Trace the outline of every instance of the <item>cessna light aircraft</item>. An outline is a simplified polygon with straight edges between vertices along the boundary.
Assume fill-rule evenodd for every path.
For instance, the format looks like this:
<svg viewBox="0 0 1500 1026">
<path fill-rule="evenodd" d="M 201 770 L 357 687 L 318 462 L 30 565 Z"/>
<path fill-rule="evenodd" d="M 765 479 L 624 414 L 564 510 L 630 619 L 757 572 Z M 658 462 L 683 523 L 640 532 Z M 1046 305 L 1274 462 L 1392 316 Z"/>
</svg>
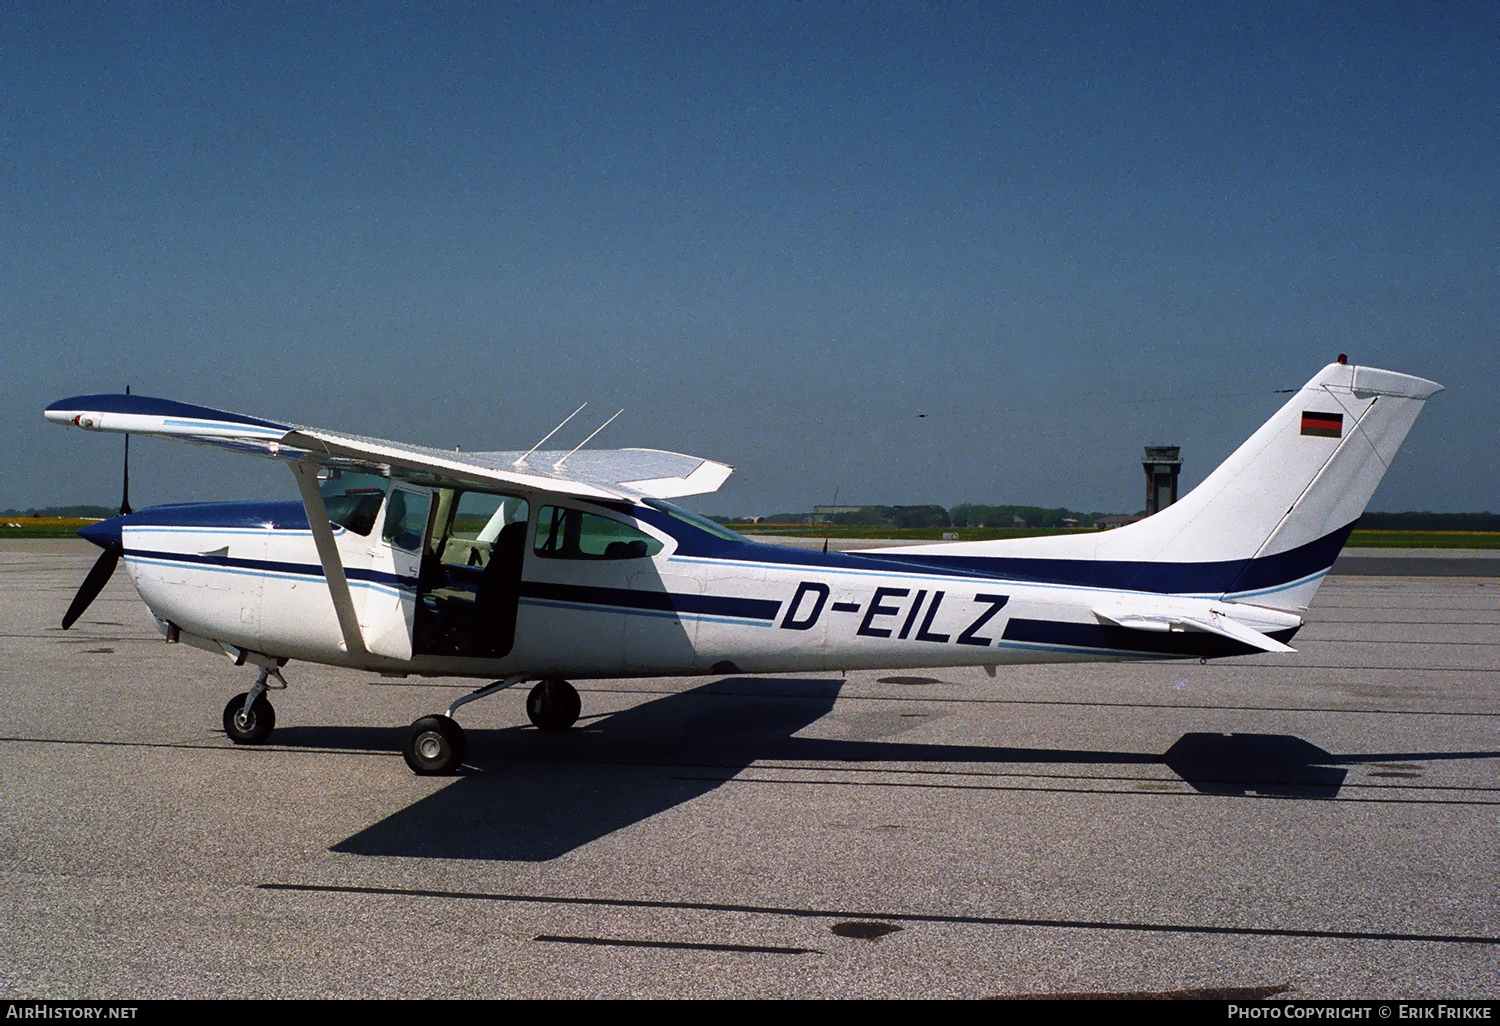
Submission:
<svg viewBox="0 0 1500 1026">
<path fill-rule="evenodd" d="M 267 689 L 285 687 L 281 668 L 297 659 L 389 675 L 459 676 L 495 681 L 411 725 L 403 754 L 416 774 L 452 773 L 466 757 L 465 734 L 454 718 L 461 705 L 523 682 L 535 682 L 525 706 L 534 725 L 565 730 L 581 713 L 570 679 L 962 666 L 1057 661 L 1130 660 L 1282 653 L 1421 407 L 1441 386 L 1424 379 L 1346 363 L 1343 358 L 1320 371 L 1192 493 L 1146 520 L 1099 534 L 966 542 L 827 553 L 752 542 L 664 500 L 716 490 L 732 468 L 696 457 L 645 449 L 456 453 L 295 426 L 137 395 L 91 395 L 53 402 L 45 417 L 86 429 L 175 438 L 286 462 L 302 501 L 164 505 L 114 517 L 79 532 L 104 550 L 63 620 L 65 629 L 78 619 L 121 560 L 167 641 L 189 644 L 259 668 L 256 684 L 223 710 L 224 729 L 237 744 L 266 742 L 275 720 Z"/>
</svg>

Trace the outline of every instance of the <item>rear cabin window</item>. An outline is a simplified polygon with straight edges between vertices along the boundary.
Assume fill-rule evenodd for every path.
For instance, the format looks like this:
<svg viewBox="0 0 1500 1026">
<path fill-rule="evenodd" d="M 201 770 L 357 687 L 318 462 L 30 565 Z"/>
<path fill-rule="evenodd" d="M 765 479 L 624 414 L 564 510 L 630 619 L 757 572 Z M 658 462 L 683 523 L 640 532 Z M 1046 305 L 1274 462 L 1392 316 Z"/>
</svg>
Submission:
<svg viewBox="0 0 1500 1026">
<path fill-rule="evenodd" d="M 542 507 L 538 517 L 534 550 L 537 555 L 549 558 L 603 560 L 642 558 L 655 555 L 663 549 L 662 543 L 631 525 L 575 509 L 560 507 Z"/>
</svg>

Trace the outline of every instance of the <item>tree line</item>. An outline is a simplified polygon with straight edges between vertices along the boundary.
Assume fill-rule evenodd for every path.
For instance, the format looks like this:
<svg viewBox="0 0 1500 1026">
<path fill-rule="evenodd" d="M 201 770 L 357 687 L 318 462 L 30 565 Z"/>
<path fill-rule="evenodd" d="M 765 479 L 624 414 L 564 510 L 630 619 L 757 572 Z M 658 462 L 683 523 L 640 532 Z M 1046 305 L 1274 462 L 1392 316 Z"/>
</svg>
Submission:
<svg viewBox="0 0 1500 1026">
<path fill-rule="evenodd" d="M 943 528 L 1009 528 L 1020 522 L 1032 528 L 1094 527 L 1099 518 L 1108 514 L 1036 506 L 962 504 L 946 509 L 937 505 L 868 506 L 827 516 L 804 512 L 779 514 L 759 519 L 775 523 L 796 524 L 830 523 L 849 527 L 888 527 L 920 529 Z M 1418 512 L 1366 512 L 1356 526 L 1361 530 L 1424 531 L 1500 531 L 1500 514 L 1490 512 L 1458 513 Z M 91 504 L 0 511 L 0 516 L 14 518 L 52 517 L 107 518 L 115 515 L 116 510 Z M 750 522 L 748 517 L 713 517 L 727 524 Z"/>
<path fill-rule="evenodd" d="M 1500 514 L 1485 511 L 1476 513 L 1453 513 L 1409 512 L 1397 513 L 1367 512 L 1358 523 L 1359 529 L 1370 530 L 1472 531 L 1500 531 Z"/>
<path fill-rule="evenodd" d="M 962 504 L 949 509 L 936 505 L 866 506 L 829 515 L 804 512 L 776 514 L 759 519 L 763 522 L 790 524 L 829 524 L 842 527 L 889 527 L 907 529 L 959 528 L 1008 528 L 1016 526 L 1049 528 L 1070 527 L 1093 527 L 1100 516 L 1107 515 L 1099 512 L 1083 513 L 1065 509 L 1020 505 L 994 505 Z M 751 518 L 716 518 L 728 523 L 745 523 Z"/>
<path fill-rule="evenodd" d="M 21 518 L 76 518 L 81 519 L 94 518 L 105 519 L 116 515 L 118 511 L 104 506 L 86 505 L 71 505 L 69 506 L 56 506 L 39 509 L 11 509 L 0 511 L 0 517 Z"/>
<path fill-rule="evenodd" d="M 1105 513 L 1072 511 L 1065 508 L 1046 508 L 1037 506 L 961 504 L 947 509 L 936 505 L 868 506 L 827 515 L 805 512 L 776 514 L 759 518 L 761 522 L 804 525 L 827 524 L 843 527 L 889 527 L 907 529 L 957 528 L 1008 528 L 1018 526 L 1033 528 L 1093 528 Z M 1460 513 L 1423 512 L 1366 512 L 1356 526 L 1361 530 L 1426 531 L 1500 531 L 1500 514 L 1490 512 Z M 751 522 L 751 517 L 714 517 L 727 524 Z"/>
</svg>

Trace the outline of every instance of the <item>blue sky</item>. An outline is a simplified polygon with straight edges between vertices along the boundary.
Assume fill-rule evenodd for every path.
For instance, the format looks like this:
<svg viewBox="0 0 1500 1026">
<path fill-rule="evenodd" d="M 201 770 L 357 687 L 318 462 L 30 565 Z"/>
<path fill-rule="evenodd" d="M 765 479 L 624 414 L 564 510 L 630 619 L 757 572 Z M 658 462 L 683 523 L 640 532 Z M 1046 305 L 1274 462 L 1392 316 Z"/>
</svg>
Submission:
<svg viewBox="0 0 1500 1026">
<path fill-rule="evenodd" d="M 1488 3 L 1328 4 L 603 3 L 35 4 L 0 8 L 0 346 L 9 357 L 0 402 L 13 442 L 0 457 L 0 507 L 116 501 L 120 440 L 46 425 L 39 411 L 54 398 L 123 388 L 283 420 L 439 446 L 526 448 L 585 400 L 576 442 L 620 407 L 626 411 L 594 444 L 656 446 L 722 459 L 738 468 L 721 493 L 694 500 L 707 513 L 777 513 L 829 502 L 1017 502 L 1114 512 L 1140 508 L 1142 445 L 1181 444 L 1186 484 L 1200 479 L 1300 384 L 1338 355 L 1443 382 L 1372 505 L 1375 509 L 1500 510 L 1500 374 L 1500 8 Z M 283 468 L 152 441 L 134 447 L 133 501 L 295 496 Z"/>
</svg>

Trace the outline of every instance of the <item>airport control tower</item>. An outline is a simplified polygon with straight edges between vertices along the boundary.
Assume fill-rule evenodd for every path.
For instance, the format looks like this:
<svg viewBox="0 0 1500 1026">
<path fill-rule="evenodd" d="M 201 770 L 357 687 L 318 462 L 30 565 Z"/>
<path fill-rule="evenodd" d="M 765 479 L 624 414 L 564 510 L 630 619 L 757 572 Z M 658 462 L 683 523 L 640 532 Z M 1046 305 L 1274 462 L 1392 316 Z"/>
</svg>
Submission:
<svg viewBox="0 0 1500 1026">
<path fill-rule="evenodd" d="M 1145 513 L 1149 516 L 1174 503 L 1178 497 L 1178 479 L 1181 463 L 1178 446 L 1145 447 L 1145 458 L 1143 464 L 1147 480 Z"/>
</svg>

